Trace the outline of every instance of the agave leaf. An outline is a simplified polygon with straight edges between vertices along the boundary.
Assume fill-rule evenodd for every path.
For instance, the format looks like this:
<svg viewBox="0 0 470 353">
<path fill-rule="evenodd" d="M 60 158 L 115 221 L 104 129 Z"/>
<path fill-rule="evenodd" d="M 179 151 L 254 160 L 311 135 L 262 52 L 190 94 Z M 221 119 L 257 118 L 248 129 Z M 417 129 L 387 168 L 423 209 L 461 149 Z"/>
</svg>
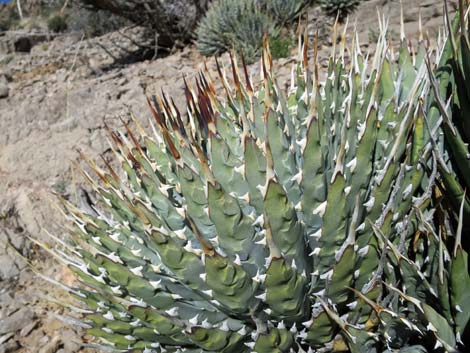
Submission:
<svg viewBox="0 0 470 353">
<path fill-rule="evenodd" d="M 300 193 L 299 184 L 293 179 L 297 172 L 297 168 L 295 160 L 295 156 L 292 152 L 294 141 L 290 141 L 294 136 L 288 136 L 283 133 L 285 126 L 285 122 L 282 120 L 277 118 L 276 114 L 270 109 L 267 116 L 267 135 L 274 163 L 274 169 L 280 183 L 287 191 L 290 201 L 295 204 L 300 201 Z"/>
<path fill-rule="evenodd" d="M 181 187 L 182 193 L 185 197 L 187 207 L 187 211 L 194 221 L 197 227 L 209 240 L 215 236 L 215 228 L 213 223 L 206 212 L 208 208 L 208 201 L 204 192 L 205 186 L 199 175 L 186 165 L 182 168 L 178 168 L 178 176 Z"/>
<path fill-rule="evenodd" d="M 166 237 L 162 234 L 156 231 L 152 231 L 152 239 L 154 247 L 158 252 L 162 262 L 170 271 L 178 276 L 184 283 L 188 283 L 192 287 L 207 291 L 209 289 L 201 279 L 200 275 L 206 271 L 199 256 L 193 253 L 182 249 L 181 245 L 176 242 L 171 238 Z"/>
<path fill-rule="evenodd" d="M 461 125 L 461 132 L 466 141 L 470 140 L 470 119 L 466 116 L 466 112 L 470 111 L 470 85 L 467 83 L 470 78 L 470 66 L 468 62 L 470 58 L 470 50 L 468 41 L 468 37 L 462 36 L 460 40 L 461 49 L 461 61 L 459 62 L 460 66 L 454 66 L 454 74 L 456 77 L 456 89 L 458 93 L 458 101 L 461 110 L 461 114 L 456 114 L 456 118 L 458 118 L 457 124 Z M 456 58 L 453 60 L 458 61 L 460 58 Z"/>
<path fill-rule="evenodd" d="M 311 121 L 307 131 L 306 144 L 303 155 L 304 162 L 303 167 L 302 182 L 302 186 L 304 193 L 302 200 L 302 206 L 309 228 L 313 228 L 313 232 L 317 231 L 320 227 L 323 219 L 318 215 L 314 215 L 313 212 L 326 198 L 326 178 L 323 167 L 323 156 L 321 152 L 320 137 L 320 123 L 319 118 L 314 117 Z"/>
<path fill-rule="evenodd" d="M 427 329 L 434 332 L 438 340 L 444 345 L 445 349 L 452 352 L 456 352 L 456 338 L 452 328 L 444 317 L 441 316 L 437 311 L 427 304 L 423 303 L 422 306 L 424 315 L 430 324 Z"/>
<path fill-rule="evenodd" d="M 470 298 L 470 276 L 468 272 L 468 254 L 460 247 L 458 247 L 456 252 L 452 261 L 450 277 L 450 293 L 452 305 L 453 306 L 452 310 L 454 314 L 456 327 L 456 331 L 462 336 L 469 323 L 470 317 Z"/>
<path fill-rule="evenodd" d="M 362 190 L 366 189 L 372 174 L 373 167 L 372 163 L 374 154 L 373 155 L 374 144 L 377 132 L 377 112 L 373 107 L 364 121 L 365 126 L 365 130 L 359 141 L 356 156 L 356 165 L 354 171 L 350 177 L 351 188 L 350 193 L 351 197 L 355 196 Z"/>
<path fill-rule="evenodd" d="M 307 327 L 307 335 L 305 339 L 306 342 L 313 346 L 320 346 L 326 343 L 331 341 L 337 329 L 337 325 L 329 316 L 324 310 L 319 310 L 319 312 L 312 314 L 312 322 L 311 326 Z"/>
<path fill-rule="evenodd" d="M 115 333 L 108 333 L 100 328 L 90 328 L 92 329 L 87 329 L 87 333 L 95 337 L 99 337 L 113 344 L 115 348 L 120 349 L 126 349 L 130 344 L 134 344 L 137 339 L 132 336 L 126 338 L 127 335 L 123 335 Z"/>
<path fill-rule="evenodd" d="M 320 210 L 316 212 L 324 212 L 320 238 L 321 246 L 319 257 L 318 270 L 323 273 L 329 270 L 330 266 L 333 266 L 335 252 L 343 243 L 346 237 L 346 232 L 345 221 L 346 217 L 345 212 L 346 201 L 345 188 L 345 179 L 342 174 L 338 174 L 333 182 L 331 183 L 324 211 Z"/>
<path fill-rule="evenodd" d="M 244 336 L 233 332 L 215 328 L 209 329 L 201 327 L 192 327 L 189 334 L 188 334 L 192 341 L 202 348 L 206 351 L 213 351 L 227 353 L 236 353 L 242 351 Z"/>
<path fill-rule="evenodd" d="M 443 128 L 446 135 L 449 146 L 454 158 L 453 159 L 456 167 L 462 176 L 470 175 L 470 161 L 468 157 L 469 152 L 467 143 L 466 145 L 463 140 L 458 131 L 452 129 L 445 123 Z M 470 186 L 470 180 L 465 177 L 461 179 L 464 187 L 469 188 Z"/>
<path fill-rule="evenodd" d="M 243 269 L 240 265 L 236 265 L 226 258 L 216 254 L 212 256 L 206 256 L 205 260 L 206 276 L 206 282 L 213 292 L 213 297 L 224 306 L 234 313 L 241 314 L 248 313 L 256 308 L 258 301 L 253 297 L 256 287 L 251 278 Z"/>
<path fill-rule="evenodd" d="M 307 278 L 301 275 L 287 263 L 285 259 L 281 258 L 273 258 L 266 272 L 265 289 L 266 287 L 266 296 L 265 301 L 271 310 L 271 316 L 275 317 L 280 320 L 292 320 L 298 317 L 303 317 L 305 314 L 305 306 L 307 302 L 306 292 Z"/>
<path fill-rule="evenodd" d="M 231 255 L 238 254 L 245 259 L 249 256 L 247 255 L 255 250 L 263 252 L 260 246 L 253 244 L 253 240 L 255 236 L 255 230 L 252 225 L 253 221 L 245 215 L 238 199 L 226 193 L 224 189 L 219 185 L 212 185 L 210 182 L 207 186 L 208 190 L 208 197 L 209 215 L 215 226 L 219 240 L 219 243 L 223 250 Z"/>
<path fill-rule="evenodd" d="M 249 186 L 250 204 L 254 206 L 258 214 L 262 214 L 264 209 L 263 204 L 264 194 L 263 196 L 258 186 L 263 186 L 266 180 L 266 159 L 260 148 L 258 146 L 253 138 L 249 137 L 245 137 L 245 176 Z"/>
<path fill-rule="evenodd" d="M 428 351 L 424 346 L 416 345 L 413 346 L 405 347 L 399 349 L 398 352 L 401 353 L 427 353 Z M 384 353 L 391 353 L 397 351 L 395 350 L 385 350 Z"/>
<path fill-rule="evenodd" d="M 334 303 L 341 304 L 346 302 L 351 292 L 348 288 L 351 284 L 353 279 L 354 271 L 354 265 L 356 260 L 355 253 L 353 245 L 349 245 L 344 251 L 338 261 L 333 268 L 333 272 L 330 280 L 327 284 L 327 295 Z"/>
<path fill-rule="evenodd" d="M 243 196 L 248 192 L 248 187 L 243 177 L 245 177 L 235 170 L 240 164 L 237 155 L 226 142 L 226 141 L 213 135 L 211 139 L 211 154 L 212 170 L 215 177 L 224 188 L 232 190 L 236 195 Z"/>
<path fill-rule="evenodd" d="M 264 202 L 266 214 L 271 228 L 273 240 L 276 245 L 287 259 L 294 261 L 300 273 L 307 269 L 309 262 L 306 253 L 303 236 L 304 230 L 298 219 L 293 206 L 289 200 L 287 193 L 282 186 L 272 179 L 268 183 Z"/>
<path fill-rule="evenodd" d="M 273 328 L 267 333 L 260 334 L 256 340 L 254 350 L 259 353 L 279 353 L 288 352 L 294 345 L 294 341 L 292 333 L 286 329 L 279 329 Z"/>
</svg>

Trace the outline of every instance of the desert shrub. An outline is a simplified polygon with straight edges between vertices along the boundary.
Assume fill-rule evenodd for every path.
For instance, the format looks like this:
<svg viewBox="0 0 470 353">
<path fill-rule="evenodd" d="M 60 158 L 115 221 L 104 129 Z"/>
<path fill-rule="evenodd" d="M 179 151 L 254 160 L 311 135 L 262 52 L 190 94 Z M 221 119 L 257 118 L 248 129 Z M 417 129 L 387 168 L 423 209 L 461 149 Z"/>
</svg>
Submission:
<svg viewBox="0 0 470 353">
<path fill-rule="evenodd" d="M 100 36 L 127 26 L 131 25 L 130 21 L 122 17 L 117 16 L 109 12 L 101 10 L 91 10 L 86 8 L 75 6 L 69 13 L 68 22 L 70 30 L 71 29 L 84 32 L 87 37 L 91 37 Z"/>
<path fill-rule="evenodd" d="M 290 54 L 290 49 L 292 42 L 291 38 L 284 37 L 278 36 L 280 37 L 271 38 L 270 41 L 270 49 L 272 56 L 274 59 L 285 58 L 289 56 Z"/>
<path fill-rule="evenodd" d="M 354 11 L 359 4 L 361 0 L 320 0 L 320 4 L 322 8 L 328 15 L 333 16 L 338 16 L 340 21 L 344 20 L 348 15 Z"/>
<path fill-rule="evenodd" d="M 0 9 L 0 31 L 5 31 L 9 30 L 14 27 L 19 23 L 20 18 L 16 10 L 16 8 L 12 7 L 6 7 L 9 5 L 3 5 Z"/>
<path fill-rule="evenodd" d="M 263 36 L 269 33 L 272 37 L 276 37 L 278 31 L 272 18 L 262 11 L 260 7 L 251 0 L 220 0 L 212 4 L 196 31 L 198 48 L 202 54 L 207 55 L 219 54 L 228 50 L 243 51 L 244 55 L 248 62 L 252 61 L 258 56 Z"/>
<path fill-rule="evenodd" d="M 137 25 L 145 27 L 158 34 L 158 47 L 170 48 L 177 44 L 186 43 L 193 38 L 194 30 L 199 20 L 205 13 L 209 0 L 150 0 L 146 1 L 136 0 L 77 0 L 80 4 L 94 10 L 102 10 L 106 12 L 125 19 Z"/>
<path fill-rule="evenodd" d="M 305 6 L 309 4 L 311 0 L 263 0 L 259 2 L 266 9 L 267 13 L 271 15 L 279 24 L 284 24 L 292 21 L 298 18 Z"/>
<path fill-rule="evenodd" d="M 59 32 L 63 32 L 67 30 L 68 28 L 67 20 L 66 20 L 65 16 L 62 15 L 58 13 L 51 15 L 47 21 L 47 26 L 50 31 L 58 33 Z"/>
</svg>

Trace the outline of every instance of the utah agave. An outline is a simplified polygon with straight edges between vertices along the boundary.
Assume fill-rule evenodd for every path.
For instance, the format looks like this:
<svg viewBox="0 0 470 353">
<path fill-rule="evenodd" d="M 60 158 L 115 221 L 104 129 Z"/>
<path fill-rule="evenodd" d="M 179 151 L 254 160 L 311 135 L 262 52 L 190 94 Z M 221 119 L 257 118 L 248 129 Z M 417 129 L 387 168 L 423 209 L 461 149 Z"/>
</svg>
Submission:
<svg viewBox="0 0 470 353">
<path fill-rule="evenodd" d="M 328 15 L 336 17 L 341 21 L 345 20 L 347 16 L 353 12 L 361 2 L 360 0 L 320 0 L 319 2 L 322 8 Z"/>
<path fill-rule="evenodd" d="M 116 350 L 138 352 L 204 352 L 245 353 L 349 351 L 354 352 L 399 352 L 456 351 L 469 316 L 462 319 L 465 292 L 470 290 L 467 271 L 449 253 L 427 219 L 435 172 L 425 173 L 430 166 L 433 170 L 431 136 L 436 133 L 438 115 L 431 116 L 426 130 L 424 112 L 431 104 L 430 82 L 424 58 L 430 53 L 422 44 L 414 55 L 403 40 L 397 58 L 390 49 L 383 27 L 374 58 L 362 54 L 356 39 L 345 58 L 345 33 L 338 52 L 332 51 L 325 83 L 320 84 L 316 56 L 312 67 L 307 60 L 307 40 L 300 41 L 300 62 L 292 74 L 292 84 L 287 95 L 276 84 L 268 46 L 263 46 L 262 83 L 257 90 L 243 65 L 244 79 L 232 60 L 233 84 L 219 66 L 219 75 L 227 96 L 219 97 L 207 72 L 199 75 L 194 88 L 186 85 L 187 114 L 182 114 L 167 96 L 148 100 L 155 127 L 149 134 L 135 122 L 137 134 L 126 123 L 124 132 L 111 131 L 113 149 L 126 175 L 123 179 L 109 165 L 107 172 L 85 158 L 101 180 L 100 184 L 83 172 L 101 200 L 100 206 L 86 212 L 63 200 L 69 218 L 73 221 L 72 244 L 60 243 L 59 256 L 80 279 L 79 288 L 65 287 L 84 307 L 82 322 L 88 332 Z M 441 305 L 441 297 L 451 298 L 451 307 Z"/>
<path fill-rule="evenodd" d="M 457 215 L 462 207 L 462 231 L 466 234 L 470 234 L 470 196 L 468 191 L 470 187 L 470 154 L 468 147 L 470 139 L 470 30 L 467 17 L 463 11 L 451 22 L 446 5 L 446 10 L 449 38 L 448 42 L 441 59 L 442 63 L 436 73 L 431 75 L 433 79 L 433 88 L 438 98 L 435 105 L 443 116 L 442 128 L 444 135 L 445 149 L 444 153 L 436 152 L 439 156 L 438 161 L 438 166 L 441 177 L 439 185 L 443 195 Z M 467 250 L 470 249 L 470 238 L 464 237 L 463 241 Z M 449 102 L 450 110 L 447 106 L 445 102 Z M 464 8 L 463 3 L 459 6 Z"/>
<path fill-rule="evenodd" d="M 272 17 L 253 0 L 220 0 L 212 3 L 207 13 L 198 26 L 196 32 L 198 49 L 204 55 L 214 55 L 223 53 L 231 49 L 239 51 L 243 51 L 248 62 L 253 62 L 259 55 L 262 41 L 264 33 L 269 33 L 272 37 L 277 37 L 279 30 Z"/>
</svg>

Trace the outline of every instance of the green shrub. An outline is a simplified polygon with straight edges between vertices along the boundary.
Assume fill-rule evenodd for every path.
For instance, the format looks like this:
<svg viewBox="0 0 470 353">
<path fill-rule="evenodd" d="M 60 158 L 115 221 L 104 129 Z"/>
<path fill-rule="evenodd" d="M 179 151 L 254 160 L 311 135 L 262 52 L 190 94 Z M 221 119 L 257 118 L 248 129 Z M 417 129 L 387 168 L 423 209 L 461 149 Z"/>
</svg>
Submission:
<svg viewBox="0 0 470 353">
<path fill-rule="evenodd" d="M 298 18 L 305 6 L 309 4 L 311 0 L 263 0 L 259 2 L 266 10 L 275 20 L 278 24 L 284 24 L 292 21 Z"/>
<path fill-rule="evenodd" d="M 346 18 L 349 14 L 353 12 L 360 3 L 360 0 L 320 0 L 320 4 L 322 8 L 328 15 L 333 16 L 338 16 L 340 21 Z"/>
<path fill-rule="evenodd" d="M 445 205 L 449 208 L 448 212 L 455 228 L 460 230 L 464 247 L 470 248 L 470 155 L 469 151 L 470 135 L 470 29 L 468 17 L 460 16 L 460 29 L 454 19 L 453 26 L 448 29 L 452 39 L 458 45 L 447 43 L 441 61 L 442 65 L 434 76 L 433 87 L 440 95 L 440 99 L 436 101 L 436 105 L 439 109 L 439 113 L 444 117 L 442 125 L 444 152 L 438 158 L 438 169 L 441 174 L 441 185 L 442 197 L 446 200 Z M 454 255 L 457 250 L 457 245 L 454 249 Z M 431 113 L 438 114 L 437 110 Z"/>
<path fill-rule="evenodd" d="M 149 32 L 158 33 L 158 47 L 169 49 L 176 45 L 181 45 L 187 43 L 192 40 L 196 26 L 206 11 L 210 0 L 134 0 L 77 0 L 74 2 L 92 10 L 103 10 L 108 14 L 112 13 L 116 16 L 126 19 L 135 25 L 141 26 L 149 29 Z"/>
<path fill-rule="evenodd" d="M 213 3 L 197 29 L 197 44 L 198 48 L 203 55 L 210 55 L 219 54 L 228 50 L 233 49 L 238 52 L 243 51 L 245 57 L 248 62 L 252 62 L 258 56 L 263 37 L 266 33 L 276 38 L 277 29 L 273 19 L 262 11 L 252 0 L 221 0 Z"/>
<path fill-rule="evenodd" d="M 50 16 L 47 22 L 47 26 L 50 31 L 58 33 L 59 32 L 64 32 L 68 27 L 68 23 L 67 25 L 66 18 L 62 15 L 57 13 Z"/>
<path fill-rule="evenodd" d="M 67 20 L 70 29 L 84 32 L 87 37 L 91 37 L 100 36 L 130 25 L 133 23 L 126 19 L 127 18 L 117 16 L 112 13 L 101 10 L 82 8 L 75 5 L 69 13 Z"/>
<path fill-rule="evenodd" d="M 1 10 L 0 17 L 0 31 L 6 31 L 11 29 L 15 27 L 19 23 L 20 19 L 15 7 L 10 7 L 8 8 L 4 6 Z"/>
<path fill-rule="evenodd" d="M 290 38 L 282 37 L 281 36 L 270 39 L 270 49 L 272 56 L 274 59 L 285 58 L 289 56 L 290 54 L 290 49 L 292 41 Z"/>
</svg>

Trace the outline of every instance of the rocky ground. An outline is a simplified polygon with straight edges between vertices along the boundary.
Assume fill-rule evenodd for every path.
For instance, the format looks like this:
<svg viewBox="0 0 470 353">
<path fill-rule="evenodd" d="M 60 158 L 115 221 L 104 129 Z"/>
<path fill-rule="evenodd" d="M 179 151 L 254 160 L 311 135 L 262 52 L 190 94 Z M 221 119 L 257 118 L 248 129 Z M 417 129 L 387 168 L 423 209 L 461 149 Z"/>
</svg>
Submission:
<svg viewBox="0 0 470 353">
<path fill-rule="evenodd" d="M 139 38 L 140 28 L 119 32 L 85 41 L 80 34 L 51 37 L 37 35 L 34 39 L 20 44 L 31 47 L 29 52 L 18 52 L 18 40 L 23 34 L 0 37 L 0 353 L 17 352 L 65 353 L 94 351 L 84 346 L 88 339 L 76 325 L 68 325 L 59 320 L 64 311 L 48 300 L 51 296 L 62 299 L 63 293 L 37 276 L 30 266 L 51 277 L 69 283 L 73 282 L 73 277 L 30 239 L 51 243 L 44 229 L 60 237 L 64 235 L 64 223 L 55 207 L 55 193 L 79 203 L 85 187 L 72 163 L 79 160 L 77 151 L 81 150 L 93 159 L 102 155 L 108 158 L 109 151 L 106 139 L 105 123 L 113 127 L 120 127 L 119 116 L 126 118 L 132 111 L 145 126 L 149 115 L 145 101 L 145 95 L 158 94 L 162 88 L 181 106 L 183 99 L 183 77 L 192 78 L 201 68 L 203 59 L 192 46 L 162 58 L 132 63 L 134 54 L 137 50 L 130 38 Z M 369 0 L 362 3 L 354 17 L 363 49 L 368 50 L 367 42 L 377 36 L 378 28 L 377 11 L 386 15 L 390 21 L 390 36 L 398 41 L 400 29 L 400 8 L 398 0 Z M 420 13 L 422 26 L 430 38 L 435 38 L 438 28 L 442 26 L 442 0 L 403 0 L 406 31 L 414 40 L 418 37 Z M 327 40 L 332 24 L 316 9 L 312 8 L 309 12 L 309 31 L 311 35 L 319 28 L 322 39 L 321 58 L 325 56 L 332 44 Z M 280 82 L 287 82 L 294 59 L 280 59 L 277 64 Z M 215 68 L 214 60 L 208 60 L 209 69 L 213 72 Z M 255 75 L 259 69 L 256 64 L 249 68 Z"/>
</svg>

